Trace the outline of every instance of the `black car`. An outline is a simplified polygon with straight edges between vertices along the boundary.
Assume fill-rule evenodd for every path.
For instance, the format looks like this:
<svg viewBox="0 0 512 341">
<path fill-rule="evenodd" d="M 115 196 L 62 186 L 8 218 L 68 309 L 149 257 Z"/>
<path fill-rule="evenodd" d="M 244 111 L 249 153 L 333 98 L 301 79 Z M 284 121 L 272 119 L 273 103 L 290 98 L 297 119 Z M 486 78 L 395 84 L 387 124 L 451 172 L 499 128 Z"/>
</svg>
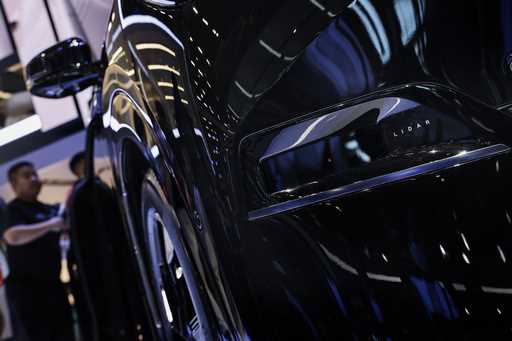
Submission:
<svg viewBox="0 0 512 341">
<path fill-rule="evenodd" d="M 100 61 L 92 61 L 87 44 L 78 38 L 67 40 L 38 55 L 27 67 L 28 85 L 34 95 L 56 98 L 71 95 L 91 85 L 95 88 L 92 120 L 87 133 L 87 179 L 75 187 L 70 210 L 76 259 L 76 280 L 83 332 L 92 340 L 504 340 L 512 339 L 512 159 L 512 123 L 509 112 L 512 96 L 512 1 L 454 0 L 293 0 L 287 1 L 115 0 Z"/>
</svg>

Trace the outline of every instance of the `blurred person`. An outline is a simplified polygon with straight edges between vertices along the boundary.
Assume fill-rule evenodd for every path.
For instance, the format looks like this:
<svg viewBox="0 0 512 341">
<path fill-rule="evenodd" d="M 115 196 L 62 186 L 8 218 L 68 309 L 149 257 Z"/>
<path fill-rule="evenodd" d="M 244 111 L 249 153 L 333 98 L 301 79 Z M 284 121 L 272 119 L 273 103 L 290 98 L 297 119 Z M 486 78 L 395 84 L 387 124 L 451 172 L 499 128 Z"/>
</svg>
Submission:
<svg viewBox="0 0 512 341">
<path fill-rule="evenodd" d="M 8 172 L 8 178 L 17 197 L 7 205 L 6 223 L 1 232 L 7 245 L 7 257 L 10 270 L 10 274 L 6 282 L 6 290 L 12 316 L 15 341 L 68 341 L 73 340 L 72 322 L 71 315 L 64 288 L 59 278 L 60 270 L 61 250 L 59 246 L 60 232 L 66 229 L 66 223 L 59 213 L 59 205 L 47 205 L 37 200 L 41 190 L 42 184 L 32 163 L 25 161 L 12 165 Z"/>
<path fill-rule="evenodd" d="M 80 179 L 84 177 L 85 175 L 85 153 L 84 151 L 80 151 L 74 155 L 73 156 L 70 160 L 69 165 L 70 171 Z"/>
<path fill-rule="evenodd" d="M 81 179 L 85 177 L 85 151 L 80 151 L 72 156 L 70 160 L 68 165 L 70 170 L 78 179 L 42 179 L 41 181 L 43 185 L 60 186 L 72 186 L 69 193 L 70 194 L 73 188 Z"/>
</svg>

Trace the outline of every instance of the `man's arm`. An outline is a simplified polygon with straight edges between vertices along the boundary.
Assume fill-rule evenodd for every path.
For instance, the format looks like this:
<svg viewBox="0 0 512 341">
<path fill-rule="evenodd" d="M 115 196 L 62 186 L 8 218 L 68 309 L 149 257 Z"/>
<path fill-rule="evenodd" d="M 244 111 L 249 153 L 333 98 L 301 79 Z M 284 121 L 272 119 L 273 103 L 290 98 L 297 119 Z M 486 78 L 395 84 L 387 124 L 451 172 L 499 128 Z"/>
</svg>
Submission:
<svg viewBox="0 0 512 341">
<path fill-rule="evenodd" d="M 19 225 L 13 226 L 7 229 L 4 233 L 4 238 L 8 245 L 16 246 L 23 245 L 31 242 L 41 237 L 47 233 L 51 230 L 59 230 L 65 228 L 65 220 L 61 217 L 55 217 L 48 220 L 39 223 L 23 225 Z"/>
</svg>

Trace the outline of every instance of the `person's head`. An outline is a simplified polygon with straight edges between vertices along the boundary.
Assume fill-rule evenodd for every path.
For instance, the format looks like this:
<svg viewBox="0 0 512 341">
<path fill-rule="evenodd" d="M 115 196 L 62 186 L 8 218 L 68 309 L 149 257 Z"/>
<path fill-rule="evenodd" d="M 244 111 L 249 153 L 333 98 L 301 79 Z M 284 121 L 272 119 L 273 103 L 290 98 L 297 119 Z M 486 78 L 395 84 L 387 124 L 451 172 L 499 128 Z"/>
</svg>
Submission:
<svg viewBox="0 0 512 341">
<path fill-rule="evenodd" d="M 31 162 L 26 161 L 22 161 L 17 163 L 10 167 L 8 171 L 8 178 L 15 193 L 16 197 L 28 201 L 36 201 L 39 194 L 41 190 L 42 185 L 34 166 Z"/>
<path fill-rule="evenodd" d="M 85 176 L 85 152 L 81 151 L 81 152 L 75 154 L 71 159 L 69 163 L 69 167 L 72 172 L 79 178 L 81 178 Z"/>
</svg>

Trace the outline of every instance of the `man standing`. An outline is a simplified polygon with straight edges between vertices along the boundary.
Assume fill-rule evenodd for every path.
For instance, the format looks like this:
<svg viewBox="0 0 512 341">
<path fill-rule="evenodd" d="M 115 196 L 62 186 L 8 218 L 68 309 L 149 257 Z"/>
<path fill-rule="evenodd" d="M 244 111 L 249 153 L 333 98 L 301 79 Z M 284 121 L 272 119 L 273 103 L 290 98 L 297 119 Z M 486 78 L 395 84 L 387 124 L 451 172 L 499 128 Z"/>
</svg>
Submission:
<svg viewBox="0 0 512 341">
<path fill-rule="evenodd" d="M 47 205 L 38 201 L 38 197 L 42 186 L 33 164 L 24 161 L 16 164 L 9 169 L 8 177 L 17 198 L 7 205 L 7 217 L 5 226 L 3 230 L 3 237 L 7 244 L 7 256 L 10 269 L 10 274 L 6 284 L 7 294 L 13 316 L 16 340 L 41 341 L 73 340 L 71 313 L 63 286 L 59 280 L 60 264 L 59 232 L 67 227 L 64 220 L 59 214 L 58 206 Z"/>
</svg>

